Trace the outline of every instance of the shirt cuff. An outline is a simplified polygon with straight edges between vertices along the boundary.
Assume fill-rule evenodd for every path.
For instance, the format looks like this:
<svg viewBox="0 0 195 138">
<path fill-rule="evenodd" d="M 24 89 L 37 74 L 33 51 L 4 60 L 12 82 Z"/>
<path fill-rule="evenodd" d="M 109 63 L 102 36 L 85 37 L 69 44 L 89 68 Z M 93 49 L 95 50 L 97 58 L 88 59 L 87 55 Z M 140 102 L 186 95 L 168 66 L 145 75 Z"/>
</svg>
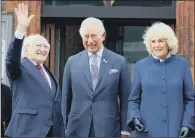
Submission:
<svg viewBox="0 0 195 138">
<path fill-rule="evenodd" d="M 16 30 L 15 35 L 16 38 L 19 39 L 23 39 L 25 34 L 26 33 Z"/>
<path fill-rule="evenodd" d="M 130 133 L 127 131 L 121 131 L 121 134 L 124 135 L 128 135 L 129 137 Z"/>
</svg>

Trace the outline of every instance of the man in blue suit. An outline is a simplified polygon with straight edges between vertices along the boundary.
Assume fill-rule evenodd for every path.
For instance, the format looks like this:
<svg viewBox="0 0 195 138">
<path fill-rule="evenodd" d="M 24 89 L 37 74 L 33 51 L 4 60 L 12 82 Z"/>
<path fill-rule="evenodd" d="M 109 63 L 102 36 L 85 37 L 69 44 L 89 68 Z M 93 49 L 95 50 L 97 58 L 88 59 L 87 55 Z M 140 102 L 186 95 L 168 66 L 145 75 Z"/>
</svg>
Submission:
<svg viewBox="0 0 195 138">
<path fill-rule="evenodd" d="M 63 121 L 61 111 L 61 92 L 56 80 L 52 74 L 43 64 L 47 57 L 50 49 L 50 45 L 45 38 L 39 35 L 35 35 L 29 36 L 24 39 L 24 34 L 26 30 L 29 25 L 30 21 L 33 17 L 32 14 L 28 19 L 28 7 L 21 3 L 15 10 L 18 21 L 17 29 L 15 33 L 15 37 L 11 43 L 8 50 L 6 60 L 6 68 L 12 91 L 12 115 L 11 120 L 5 133 L 6 136 L 13 137 L 43 137 L 47 136 L 50 137 L 54 136 L 58 137 L 63 136 L 64 131 L 63 125 Z"/>
<path fill-rule="evenodd" d="M 129 133 L 128 134 L 127 119 L 127 109 L 128 97 L 130 93 L 131 84 L 128 66 L 126 62 L 125 58 L 107 49 L 103 46 L 103 42 L 106 36 L 105 30 L 102 22 L 98 19 L 91 17 L 89 17 L 82 22 L 80 30 L 80 34 L 83 40 L 83 44 L 86 49 L 77 54 L 70 57 L 67 62 L 64 71 L 62 94 L 62 110 L 63 118 L 65 126 L 65 132 L 67 137 L 127 137 Z"/>
</svg>

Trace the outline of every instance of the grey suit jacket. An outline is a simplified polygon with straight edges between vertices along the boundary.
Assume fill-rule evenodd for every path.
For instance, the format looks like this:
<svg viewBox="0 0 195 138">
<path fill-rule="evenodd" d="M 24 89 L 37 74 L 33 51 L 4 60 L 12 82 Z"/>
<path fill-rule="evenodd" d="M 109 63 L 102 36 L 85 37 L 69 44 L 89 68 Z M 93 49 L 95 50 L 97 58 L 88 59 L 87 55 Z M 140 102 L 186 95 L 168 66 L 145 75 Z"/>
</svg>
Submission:
<svg viewBox="0 0 195 138">
<path fill-rule="evenodd" d="M 63 83 L 62 94 L 62 111 L 66 134 L 67 137 L 79 136 L 80 137 L 87 137 L 89 134 L 92 119 L 93 121 L 94 129 L 96 137 L 104 137 L 111 136 L 115 137 L 120 136 L 121 131 L 128 131 L 128 128 L 126 124 L 127 120 L 127 109 L 128 97 L 130 92 L 131 84 L 128 67 L 125 58 L 105 48 L 104 48 L 99 71 L 99 76 L 96 88 L 93 92 L 92 83 L 89 65 L 89 59 L 87 49 L 75 55 L 70 57 L 67 62 L 64 71 Z M 120 107 L 118 105 L 118 96 L 120 100 Z"/>
</svg>

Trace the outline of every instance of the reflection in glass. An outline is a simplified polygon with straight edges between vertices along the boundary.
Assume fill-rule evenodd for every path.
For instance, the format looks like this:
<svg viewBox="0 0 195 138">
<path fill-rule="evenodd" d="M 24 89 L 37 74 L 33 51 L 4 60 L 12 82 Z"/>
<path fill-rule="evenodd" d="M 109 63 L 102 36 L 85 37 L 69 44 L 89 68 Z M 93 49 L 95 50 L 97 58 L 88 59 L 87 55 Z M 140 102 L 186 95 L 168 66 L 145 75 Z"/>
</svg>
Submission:
<svg viewBox="0 0 195 138">
<path fill-rule="evenodd" d="M 172 0 L 114 0 L 114 4 L 113 2 L 112 6 L 135 6 L 150 7 L 161 7 L 172 6 Z"/>
<path fill-rule="evenodd" d="M 53 1 L 51 0 L 44 0 L 44 5 L 53 5 Z"/>
<path fill-rule="evenodd" d="M 6 45 L 6 35 L 7 37 L 6 30 L 6 22 L 5 21 L 1 21 L 1 30 L 2 28 L 1 33 L 1 56 L 2 54 L 1 59 L 0 64 L 1 62 L 0 66 L 1 64 L 1 72 L 2 70 L 1 75 L 1 82 L 4 82 L 5 72 L 5 59 L 6 53 L 5 49 Z"/>
<path fill-rule="evenodd" d="M 124 30 L 123 37 L 124 35 L 123 48 L 123 55 L 127 60 L 129 64 L 131 79 L 133 79 L 134 66 L 136 62 L 148 56 L 148 53 L 144 44 L 143 45 L 143 41 L 142 36 L 147 26 L 124 26 Z"/>
<path fill-rule="evenodd" d="M 107 7 L 114 6 L 134 6 L 151 7 L 163 7 L 172 6 L 172 0 L 44 0 L 44 4 L 47 5 L 61 5 L 78 6 L 109 6 Z"/>
<path fill-rule="evenodd" d="M 5 11 L 5 7 L 6 1 L 2 0 L 4 1 L 1 1 L 1 11 Z"/>
<path fill-rule="evenodd" d="M 78 1 L 80 0 L 44 0 L 44 4 L 47 5 L 57 5 L 55 6 L 59 5 L 64 6 L 62 5 L 77 6 L 102 6 L 104 5 L 102 0 L 93 0 L 91 1 L 87 0 L 89 1 L 83 0 Z"/>
<path fill-rule="evenodd" d="M 107 35 L 105 43 L 104 43 L 106 47 L 112 51 L 117 53 L 123 56 L 127 59 L 130 71 L 130 74 L 132 80 L 133 78 L 134 70 L 134 66 L 136 62 L 148 56 L 148 53 L 144 44 L 143 45 L 143 41 L 142 36 L 147 26 L 120 26 L 116 24 L 112 23 L 106 23 L 109 24 L 105 26 L 106 28 L 106 33 Z"/>
</svg>

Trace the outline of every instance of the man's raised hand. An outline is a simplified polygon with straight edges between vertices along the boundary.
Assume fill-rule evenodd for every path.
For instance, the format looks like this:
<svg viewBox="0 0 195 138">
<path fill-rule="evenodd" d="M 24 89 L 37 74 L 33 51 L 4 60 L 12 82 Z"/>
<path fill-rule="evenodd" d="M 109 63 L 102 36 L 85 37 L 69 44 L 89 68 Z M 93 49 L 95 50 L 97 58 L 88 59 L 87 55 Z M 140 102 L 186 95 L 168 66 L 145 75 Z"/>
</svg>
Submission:
<svg viewBox="0 0 195 138">
<path fill-rule="evenodd" d="M 20 3 L 16 9 L 15 7 L 15 13 L 17 17 L 18 23 L 17 29 L 21 30 L 21 31 L 25 32 L 31 21 L 31 20 L 34 16 L 35 15 L 30 15 L 30 17 L 28 17 L 28 6 L 23 3 L 21 5 Z"/>
</svg>

